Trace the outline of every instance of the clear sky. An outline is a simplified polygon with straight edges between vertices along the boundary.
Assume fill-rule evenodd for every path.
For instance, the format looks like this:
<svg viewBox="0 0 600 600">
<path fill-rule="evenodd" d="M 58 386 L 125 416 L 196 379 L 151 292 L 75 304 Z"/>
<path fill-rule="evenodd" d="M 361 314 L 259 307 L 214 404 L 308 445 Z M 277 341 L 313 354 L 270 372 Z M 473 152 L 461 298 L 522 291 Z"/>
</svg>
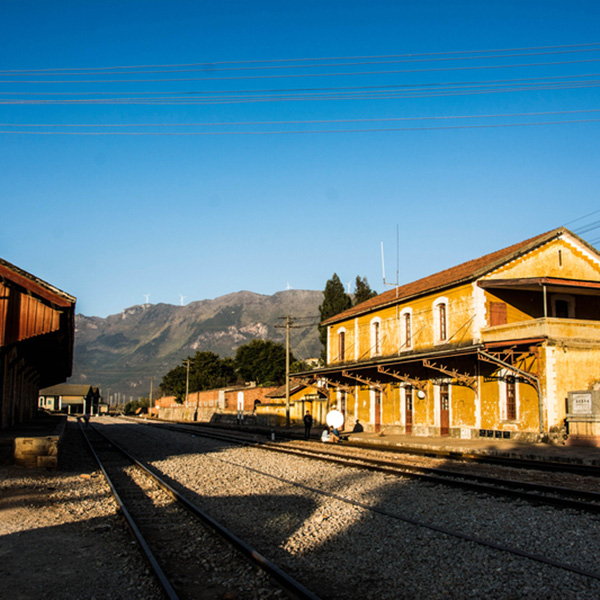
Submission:
<svg viewBox="0 0 600 600">
<path fill-rule="evenodd" d="M 365 275 L 372 287 L 382 292 L 381 241 L 385 248 L 387 281 L 408 282 L 584 217 L 569 226 L 593 244 L 598 240 L 600 159 L 600 3 L 596 0 L 318 0 L 189 1 L 171 0 L 66 1 L 0 0 L 0 202 L 0 257 L 76 296 L 80 314 L 106 316 L 143 302 L 180 304 L 244 290 L 267 294 L 288 288 L 321 290 L 335 271 L 345 283 Z"/>
</svg>

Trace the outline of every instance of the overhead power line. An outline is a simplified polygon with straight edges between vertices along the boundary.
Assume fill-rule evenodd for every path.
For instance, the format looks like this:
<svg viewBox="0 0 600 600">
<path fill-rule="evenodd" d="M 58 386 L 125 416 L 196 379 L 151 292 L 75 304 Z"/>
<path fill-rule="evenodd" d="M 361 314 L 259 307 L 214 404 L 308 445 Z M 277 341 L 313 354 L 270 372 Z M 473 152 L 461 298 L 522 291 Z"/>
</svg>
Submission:
<svg viewBox="0 0 600 600">
<path fill-rule="evenodd" d="M 362 66 L 366 65 L 399 64 L 434 62 L 447 62 L 515 58 L 570 53 L 599 52 L 600 48 L 591 48 L 589 49 L 565 50 L 550 52 L 543 52 L 508 54 L 475 56 L 424 58 L 408 58 L 400 60 L 361 60 L 357 62 L 326 62 L 307 64 L 277 64 L 253 66 L 219 67 L 209 63 L 192 68 L 173 68 L 166 65 L 162 67 L 121 67 L 111 70 L 107 68 L 100 70 L 94 68 L 43 70 L 10 70 L 4 71 L 0 69 L 0 74 L 8 76 L 58 74 L 63 74 L 72 76 L 89 75 L 95 72 L 100 72 L 104 75 L 109 74 L 144 74 L 177 73 L 207 71 L 216 72 L 253 71 L 320 68 Z"/>
<path fill-rule="evenodd" d="M 178 123 L 148 123 L 76 124 L 42 123 L 28 124 L 0 123 L 0 127 L 48 127 L 89 128 L 104 128 L 113 127 L 117 128 L 132 127 L 200 127 L 264 125 L 332 124 L 337 123 L 361 123 L 384 122 L 423 121 L 471 119 L 508 118 L 530 116 L 540 116 L 593 113 L 600 112 L 600 108 L 563 111 L 552 111 L 509 113 L 494 113 L 474 115 L 455 115 L 400 117 L 366 118 L 348 119 L 325 119 L 291 120 L 235 121 Z"/>
<path fill-rule="evenodd" d="M 169 94 L 192 95 L 237 94 L 249 94 L 266 93 L 277 94 L 333 91 L 337 92 L 350 91 L 393 90 L 443 88 L 450 86 L 458 87 L 489 86 L 508 84 L 526 84 L 539 83 L 552 85 L 570 80 L 576 83 L 585 83 L 590 80 L 582 78 L 596 77 L 600 76 L 600 72 L 594 72 L 585 74 L 503 79 L 483 80 L 453 81 L 418 83 L 387 84 L 352 86 L 339 86 L 287 88 L 238 89 L 204 90 L 183 90 L 166 92 L 160 91 L 111 91 L 59 92 L 3 91 L 2 95 L 45 96 L 60 96 L 69 95 L 74 96 L 83 95 L 88 96 L 134 94 L 143 95 L 162 95 Z"/>
<path fill-rule="evenodd" d="M 334 56 L 305 58 L 219 61 L 168 64 L 124 65 L 101 67 L 71 67 L 36 69 L 13 69 L 0 71 L 0 73 L 35 73 L 39 72 L 98 71 L 129 69 L 196 67 L 211 68 L 217 65 L 225 65 L 278 64 L 284 62 L 293 64 L 303 62 L 361 60 L 394 59 L 404 58 L 409 59 L 425 57 L 444 57 L 465 55 L 469 56 L 479 54 L 499 54 L 509 52 L 538 52 L 544 50 L 557 52 L 544 52 L 550 54 L 563 53 L 570 49 L 582 49 L 586 48 L 590 51 L 600 48 L 600 42 L 578 44 L 523 47 L 496 49 L 457 51 L 451 51 L 424 53 L 408 53 L 402 54 Z"/>
<path fill-rule="evenodd" d="M 64 132 L 50 131 L 12 131 L 8 130 L 0 131 L 0 134 L 17 135 L 35 135 L 98 136 L 235 136 L 268 135 L 315 134 L 397 132 L 447 130 L 471 129 L 508 128 L 553 125 L 595 123 L 600 121 L 600 119 L 582 119 L 578 120 L 530 122 L 503 124 L 458 125 L 419 127 L 383 128 L 308 130 L 254 131 L 196 132 L 128 132 L 118 131 L 108 132 L 86 131 L 80 132 L 68 131 Z"/>
<path fill-rule="evenodd" d="M 494 70 L 533 67 L 560 66 L 579 64 L 584 64 L 600 62 L 600 58 L 582 60 L 508 64 L 447 67 L 441 67 L 425 69 L 405 69 L 370 71 L 352 71 L 346 72 L 289 74 L 283 73 L 264 75 L 249 75 L 226 77 L 164 78 L 138 79 L 86 79 L 64 80 L 0 80 L 0 84 L 79 84 L 84 83 L 88 84 L 107 83 L 156 83 L 202 81 L 229 81 L 252 80 L 312 78 L 362 76 L 447 72 L 485 70 Z"/>
</svg>

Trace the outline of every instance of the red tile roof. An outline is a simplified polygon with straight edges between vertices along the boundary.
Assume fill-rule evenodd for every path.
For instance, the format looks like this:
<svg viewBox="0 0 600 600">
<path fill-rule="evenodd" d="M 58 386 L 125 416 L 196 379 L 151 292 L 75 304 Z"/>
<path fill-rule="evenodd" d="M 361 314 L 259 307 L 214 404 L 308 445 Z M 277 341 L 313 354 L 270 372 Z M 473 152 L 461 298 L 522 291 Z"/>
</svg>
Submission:
<svg viewBox="0 0 600 600">
<path fill-rule="evenodd" d="M 372 311 L 387 305 L 392 305 L 398 302 L 440 289 L 452 286 L 475 279 L 505 263 L 562 234 L 569 231 L 562 227 L 528 239 L 503 249 L 466 262 L 459 265 L 387 291 L 379 295 L 323 321 L 323 325 L 330 324 Z"/>
</svg>

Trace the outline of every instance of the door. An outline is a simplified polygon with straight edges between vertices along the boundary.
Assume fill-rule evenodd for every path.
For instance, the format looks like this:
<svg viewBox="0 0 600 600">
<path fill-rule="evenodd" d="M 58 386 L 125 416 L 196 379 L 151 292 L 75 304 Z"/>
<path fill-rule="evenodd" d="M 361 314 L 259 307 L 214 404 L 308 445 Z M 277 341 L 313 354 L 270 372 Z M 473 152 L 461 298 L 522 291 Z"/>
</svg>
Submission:
<svg viewBox="0 0 600 600">
<path fill-rule="evenodd" d="M 449 388 L 448 384 L 442 384 L 440 387 L 440 436 L 449 436 Z"/>
<path fill-rule="evenodd" d="M 405 434 L 412 434 L 413 428 L 413 398 L 414 390 L 412 386 L 407 386 L 405 389 Z"/>
<path fill-rule="evenodd" d="M 379 433 L 381 429 L 381 390 L 374 390 L 374 429 L 376 433 Z"/>
</svg>

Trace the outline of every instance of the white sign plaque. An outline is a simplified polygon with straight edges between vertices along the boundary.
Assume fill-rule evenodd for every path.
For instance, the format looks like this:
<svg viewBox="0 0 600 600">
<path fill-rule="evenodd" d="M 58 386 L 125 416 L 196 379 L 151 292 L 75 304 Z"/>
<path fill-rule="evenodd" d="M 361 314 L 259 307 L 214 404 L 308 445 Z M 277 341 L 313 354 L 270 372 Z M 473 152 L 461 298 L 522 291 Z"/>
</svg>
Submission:
<svg viewBox="0 0 600 600">
<path fill-rule="evenodd" d="M 578 393 L 576 394 L 572 394 L 572 414 L 592 414 L 592 393 Z"/>
</svg>

